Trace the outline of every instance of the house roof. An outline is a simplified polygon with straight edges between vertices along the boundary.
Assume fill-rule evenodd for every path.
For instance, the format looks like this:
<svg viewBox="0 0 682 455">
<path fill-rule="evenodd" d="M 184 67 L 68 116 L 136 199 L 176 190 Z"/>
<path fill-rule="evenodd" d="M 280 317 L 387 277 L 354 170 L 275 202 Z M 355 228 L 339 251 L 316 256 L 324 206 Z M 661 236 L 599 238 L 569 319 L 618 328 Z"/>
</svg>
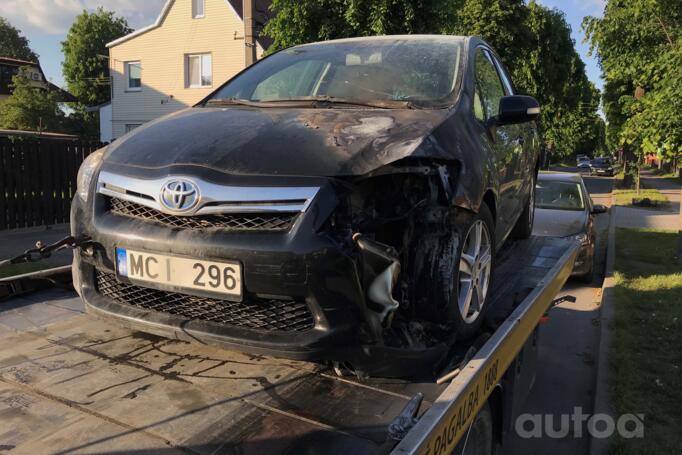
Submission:
<svg viewBox="0 0 682 455">
<path fill-rule="evenodd" d="M 176 0 L 167 0 L 162 9 L 161 12 L 154 23 L 133 32 L 108 43 L 105 46 L 109 48 L 130 40 L 136 37 L 161 26 L 171 8 Z M 255 0 L 255 17 L 256 27 L 259 31 L 265 23 L 272 15 L 269 9 L 272 0 Z M 225 0 L 225 1 L 243 22 L 242 0 Z M 256 39 L 263 49 L 267 49 L 273 41 L 269 38 L 262 36 Z"/>
<path fill-rule="evenodd" d="M 47 89 L 58 93 L 60 102 L 74 102 L 78 100 L 73 95 L 49 81 L 46 77 L 39 62 L 36 62 L 0 56 L 0 64 L 8 65 L 17 67 L 30 66 L 38 69 L 41 75 Z"/>
<path fill-rule="evenodd" d="M 99 112 L 100 109 L 105 107 L 111 104 L 111 101 L 107 101 L 96 105 L 86 107 L 86 111 L 89 112 Z"/>
<path fill-rule="evenodd" d="M 0 63 L 4 63 L 17 66 L 23 66 L 27 65 L 38 66 L 37 62 L 30 61 L 17 59 L 8 57 L 0 56 Z"/>
</svg>

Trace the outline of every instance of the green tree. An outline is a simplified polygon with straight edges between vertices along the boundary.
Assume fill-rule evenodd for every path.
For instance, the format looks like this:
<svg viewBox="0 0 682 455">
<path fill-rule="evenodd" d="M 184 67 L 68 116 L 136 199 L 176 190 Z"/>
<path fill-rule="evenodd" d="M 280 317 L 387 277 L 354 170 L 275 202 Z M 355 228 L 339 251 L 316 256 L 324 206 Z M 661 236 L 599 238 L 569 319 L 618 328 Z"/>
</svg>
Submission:
<svg viewBox="0 0 682 455">
<path fill-rule="evenodd" d="M 38 56 L 30 49 L 29 42 L 24 36 L 22 36 L 19 30 L 14 27 L 4 18 L 0 16 L 0 56 L 7 57 L 34 62 L 37 62 Z"/>
<path fill-rule="evenodd" d="M 548 147 L 558 156 L 578 152 L 594 153 L 604 142 L 603 122 L 597 114 L 600 94 L 586 77 L 584 64 L 575 50 L 570 28 L 561 12 L 543 7 L 532 1 L 527 5 L 524 0 L 295 0 L 273 0 L 272 7 L 277 15 L 265 26 L 264 33 L 274 39 L 270 52 L 300 43 L 346 37 L 383 34 L 422 33 L 469 35 L 480 35 L 494 47 L 505 65 L 509 68 L 519 91 L 537 97 L 543 107 L 540 127 Z"/>
<path fill-rule="evenodd" d="M 64 55 L 63 74 L 69 91 L 78 99 L 79 103 L 86 106 L 100 104 L 110 99 L 110 93 L 107 43 L 132 31 L 124 18 L 115 16 L 113 12 L 104 10 L 100 7 L 94 13 L 82 12 L 75 20 L 68 32 L 66 39 L 62 44 L 62 50 Z"/>
<path fill-rule="evenodd" d="M 62 130 L 64 114 L 60 108 L 57 98 L 57 94 L 53 91 L 32 85 L 31 81 L 20 74 L 12 78 L 13 91 L 11 96 L 0 104 L 0 128 L 35 131 L 46 131 L 57 132 Z"/>
<path fill-rule="evenodd" d="M 646 153 L 656 153 L 660 158 L 670 161 L 679 161 L 682 156 L 682 124 L 679 113 L 682 106 L 682 3 L 678 0 L 608 0 L 603 18 L 587 17 L 583 24 L 593 51 L 597 54 L 605 80 L 604 109 L 609 123 L 607 136 L 612 147 L 623 146 L 640 159 Z"/>
<path fill-rule="evenodd" d="M 111 11 L 106 11 L 100 7 L 94 12 L 90 13 L 83 11 L 75 20 L 68 32 L 66 39 L 62 44 L 64 59 L 62 70 L 69 91 L 77 98 L 77 102 L 72 105 L 74 112 L 71 116 L 72 124 L 80 123 L 79 134 L 90 137 L 97 137 L 99 128 L 98 121 L 98 114 L 93 112 L 87 112 L 86 107 L 103 103 L 109 100 L 111 87 L 106 44 L 111 41 L 131 32 L 125 19 L 117 16 Z"/>
<path fill-rule="evenodd" d="M 263 33 L 274 40 L 270 52 L 291 46 L 309 42 L 356 36 L 365 36 L 387 34 L 439 33 L 446 27 L 462 0 L 273 0 L 271 9 L 277 13 L 266 25 Z"/>
</svg>

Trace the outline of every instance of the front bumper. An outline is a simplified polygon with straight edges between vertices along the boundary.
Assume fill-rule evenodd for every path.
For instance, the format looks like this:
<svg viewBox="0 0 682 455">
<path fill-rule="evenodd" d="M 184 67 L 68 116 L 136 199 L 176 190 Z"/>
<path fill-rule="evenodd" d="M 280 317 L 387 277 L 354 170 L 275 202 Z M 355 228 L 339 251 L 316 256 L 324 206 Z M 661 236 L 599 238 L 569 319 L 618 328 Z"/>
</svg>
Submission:
<svg viewBox="0 0 682 455">
<path fill-rule="evenodd" d="M 609 176 L 613 176 L 614 175 L 614 171 L 611 169 L 612 170 L 604 169 L 600 169 L 596 168 L 598 169 L 592 169 L 592 174 Z"/>
<path fill-rule="evenodd" d="M 224 232 L 218 229 L 175 229 L 152 222 L 117 215 L 109 212 L 107 196 L 92 194 L 88 205 L 76 197 L 72 205 L 71 222 L 73 234 L 88 235 L 93 241 L 91 249 L 76 253 L 74 263 L 75 282 L 90 314 L 112 320 L 131 328 L 169 337 L 215 344 L 242 351 L 305 360 L 336 359 L 349 357 L 348 351 L 355 351 L 359 346 L 376 343 L 376 335 L 371 328 L 355 252 L 350 246 L 321 233 L 319 228 L 338 203 L 335 193 L 329 182 L 319 182 L 320 190 L 308 210 L 299 216 L 289 232 Z M 310 324 L 282 325 L 275 327 L 255 327 L 247 313 L 244 318 L 226 323 L 221 319 L 188 316 L 182 305 L 195 304 L 192 300 L 174 302 L 176 311 L 168 310 L 169 306 L 157 306 L 156 301 L 169 302 L 169 294 L 178 295 L 174 289 L 158 289 L 140 296 L 149 289 L 145 287 L 118 289 L 113 294 L 104 292 L 102 277 L 115 284 L 114 252 L 116 247 L 204 259 L 238 261 L 243 265 L 244 304 L 261 318 L 271 310 L 270 304 L 286 310 L 289 301 L 300 314 L 303 308 L 308 312 Z M 204 299 L 202 305 L 218 304 L 216 300 Z"/>
</svg>

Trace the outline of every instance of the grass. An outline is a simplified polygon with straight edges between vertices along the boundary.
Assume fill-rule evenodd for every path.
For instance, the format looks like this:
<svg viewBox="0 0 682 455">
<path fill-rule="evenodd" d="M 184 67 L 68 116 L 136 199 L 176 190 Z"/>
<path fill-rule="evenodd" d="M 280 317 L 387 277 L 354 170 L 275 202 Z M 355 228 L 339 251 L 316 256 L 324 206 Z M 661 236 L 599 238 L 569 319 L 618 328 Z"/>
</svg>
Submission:
<svg viewBox="0 0 682 455">
<path fill-rule="evenodd" d="M 612 332 L 613 342 L 610 354 L 610 366 L 612 370 L 611 388 L 612 398 L 617 416 L 627 413 L 644 414 L 644 438 L 616 438 L 610 452 L 619 455 L 642 454 L 665 454 L 682 453 L 682 435 L 680 424 L 682 420 L 682 267 L 676 260 L 678 233 L 670 231 L 619 228 L 616 233 L 615 294 L 615 314 Z"/>
<path fill-rule="evenodd" d="M 0 278 L 4 278 L 23 274 L 45 269 L 55 266 L 42 262 L 32 262 L 30 263 L 23 263 L 0 266 Z"/>
<path fill-rule="evenodd" d="M 618 189 L 614 190 L 617 205 L 632 207 L 637 207 L 632 205 L 632 199 L 635 198 L 641 199 L 648 198 L 652 201 L 660 203 L 657 208 L 665 208 L 669 206 L 669 201 L 659 190 L 650 188 L 640 188 L 639 195 L 635 189 Z"/>
</svg>

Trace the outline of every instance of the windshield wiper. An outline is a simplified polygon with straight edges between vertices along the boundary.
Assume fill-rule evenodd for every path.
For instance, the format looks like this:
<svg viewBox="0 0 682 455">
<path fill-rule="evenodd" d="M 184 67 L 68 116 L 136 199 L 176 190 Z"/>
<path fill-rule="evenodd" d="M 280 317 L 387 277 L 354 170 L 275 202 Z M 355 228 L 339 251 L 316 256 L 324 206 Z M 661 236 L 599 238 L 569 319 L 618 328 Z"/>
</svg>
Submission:
<svg viewBox="0 0 682 455">
<path fill-rule="evenodd" d="M 261 107 L 264 103 L 257 101 L 253 101 L 245 99 L 235 98 L 221 98 L 217 99 L 211 99 L 206 102 L 206 105 L 214 106 L 235 105 L 240 105 L 257 107 Z"/>
<path fill-rule="evenodd" d="M 298 106 L 302 103 L 314 107 L 326 107 L 334 105 L 360 106 L 387 109 L 397 108 L 408 109 L 414 109 L 415 107 L 412 102 L 399 100 L 374 100 L 368 101 L 344 98 L 325 95 L 326 96 L 307 96 L 291 98 L 274 99 L 265 101 L 234 98 L 228 98 L 212 99 L 207 101 L 206 105 L 214 106 L 229 105 L 240 105 L 256 107 L 280 107 L 287 104 Z"/>
</svg>

